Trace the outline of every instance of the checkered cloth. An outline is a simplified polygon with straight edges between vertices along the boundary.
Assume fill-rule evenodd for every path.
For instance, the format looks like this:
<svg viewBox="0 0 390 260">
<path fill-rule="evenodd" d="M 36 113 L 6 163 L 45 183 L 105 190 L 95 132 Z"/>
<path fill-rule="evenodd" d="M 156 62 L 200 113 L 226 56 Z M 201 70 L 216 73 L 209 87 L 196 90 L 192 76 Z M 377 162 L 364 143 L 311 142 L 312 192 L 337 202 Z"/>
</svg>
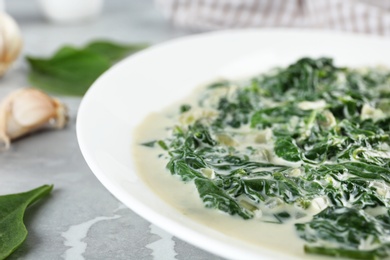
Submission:
<svg viewBox="0 0 390 260">
<path fill-rule="evenodd" d="M 230 28 L 271 27 L 290 27 L 313 28 L 323 28 L 361 33 L 384 35 L 390 35 L 390 0 L 155 0 L 159 7 L 163 10 L 165 14 L 175 25 L 200 30 L 210 30 Z"/>
</svg>

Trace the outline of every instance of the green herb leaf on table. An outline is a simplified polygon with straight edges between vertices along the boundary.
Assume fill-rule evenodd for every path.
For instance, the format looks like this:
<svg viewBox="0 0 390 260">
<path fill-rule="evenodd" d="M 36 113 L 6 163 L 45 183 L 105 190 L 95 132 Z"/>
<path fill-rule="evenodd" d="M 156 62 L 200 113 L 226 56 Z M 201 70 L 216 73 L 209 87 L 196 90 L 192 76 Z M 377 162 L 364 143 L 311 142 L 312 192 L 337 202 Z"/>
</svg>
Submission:
<svg viewBox="0 0 390 260">
<path fill-rule="evenodd" d="M 64 47 L 50 59 L 37 59 L 29 57 L 27 58 L 31 66 L 32 70 L 29 76 L 30 82 L 36 87 L 46 91 L 60 94 L 81 96 L 87 91 L 89 87 L 96 79 L 98 77 L 111 66 L 110 62 L 105 58 L 99 55 L 89 51 L 75 49 L 71 47 Z"/>
<path fill-rule="evenodd" d="M 0 196 L 0 259 L 4 259 L 14 252 L 25 240 L 28 232 L 23 222 L 23 218 L 25 213 L 26 208 L 35 202 L 49 194 L 54 187 L 51 185 L 44 185 L 42 186 L 27 192 Z"/>
<path fill-rule="evenodd" d="M 84 48 L 87 50 L 95 53 L 105 57 L 106 58 L 112 63 L 114 63 L 128 55 L 132 54 L 148 47 L 148 45 L 146 44 L 139 44 L 123 45 L 111 42 L 105 41 L 95 41 L 90 43 Z"/>
<path fill-rule="evenodd" d="M 70 46 L 65 46 L 60 49 L 50 58 L 39 58 L 28 56 L 26 58 L 31 68 L 29 79 L 32 84 L 36 87 L 49 92 L 65 95 L 80 96 L 84 95 L 93 82 L 104 72 L 111 67 L 114 63 L 128 55 L 145 48 L 146 44 L 122 45 L 107 41 L 95 41 L 82 48 L 77 48 Z"/>
</svg>

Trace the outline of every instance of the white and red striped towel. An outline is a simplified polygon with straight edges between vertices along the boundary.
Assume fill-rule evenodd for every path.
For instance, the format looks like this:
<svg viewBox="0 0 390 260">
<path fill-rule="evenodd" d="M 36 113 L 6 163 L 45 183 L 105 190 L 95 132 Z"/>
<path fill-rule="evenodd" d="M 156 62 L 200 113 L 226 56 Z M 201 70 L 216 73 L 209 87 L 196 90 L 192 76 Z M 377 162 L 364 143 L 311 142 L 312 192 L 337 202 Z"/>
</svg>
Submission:
<svg viewBox="0 0 390 260">
<path fill-rule="evenodd" d="M 390 35 L 390 0 L 156 0 L 157 4 L 172 21 L 175 25 L 200 30 L 209 30 L 231 28 L 268 27 L 290 27 L 313 28 L 323 28 L 361 33 L 384 35 Z"/>
</svg>

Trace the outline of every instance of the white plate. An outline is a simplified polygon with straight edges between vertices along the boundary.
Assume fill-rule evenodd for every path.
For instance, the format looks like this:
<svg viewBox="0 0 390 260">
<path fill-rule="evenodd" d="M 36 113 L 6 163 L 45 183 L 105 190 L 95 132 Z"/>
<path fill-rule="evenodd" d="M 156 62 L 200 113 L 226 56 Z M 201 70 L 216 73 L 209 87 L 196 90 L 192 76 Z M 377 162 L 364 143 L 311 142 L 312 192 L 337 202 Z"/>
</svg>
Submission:
<svg viewBox="0 0 390 260">
<path fill-rule="evenodd" d="M 187 95 L 198 85 L 208 80 L 222 76 L 236 77 L 257 72 L 276 65 L 285 65 L 302 56 L 320 56 L 325 55 L 333 57 L 338 64 L 356 66 L 382 64 L 390 66 L 390 40 L 381 38 L 306 31 L 268 30 L 246 30 L 242 31 L 226 31 L 193 36 L 175 40 L 152 47 L 128 58 L 116 65 L 97 80 L 85 96 L 81 104 L 77 121 L 77 135 L 81 150 L 89 166 L 96 176 L 109 191 L 121 201 L 144 218 L 186 241 L 211 252 L 228 258 L 239 259 L 298 259 L 293 256 L 287 256 L 280 252 L 251 244 L 223 234 L 196 222 L 183 215 L 156 195 L 137 175 L 131 154 L 132 132 L 147 114 L 161 109 Z"/>
</svg>

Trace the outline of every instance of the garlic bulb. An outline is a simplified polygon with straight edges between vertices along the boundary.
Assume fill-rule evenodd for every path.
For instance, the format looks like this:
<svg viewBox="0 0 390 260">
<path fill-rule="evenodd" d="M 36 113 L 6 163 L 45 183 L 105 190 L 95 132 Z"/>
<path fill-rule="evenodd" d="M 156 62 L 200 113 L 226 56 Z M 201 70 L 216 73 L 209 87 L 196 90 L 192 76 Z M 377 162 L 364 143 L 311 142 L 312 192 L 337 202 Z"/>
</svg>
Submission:
<svg viewBox="0 0 390 260">
<path fill-rule="evenodd" d="M 46 127 L 62 128 L 66 125 L 68 118 L 66 106 L 58 100 L 49 96 L 41 91 L 31 88 L 27 88 L 25 89 L 17 90 L 6 97 L 0 105 L 0 140 L 3 144 L 4 148 L 8 149 L 12 140 L 39 129 Z"/>
<path fill-rule="evenodd" d="M 18 26 L 12 17 L 0 11 L 0 77 L 4 74 L 11 64 L 18 56 L 21 50 L 22 44 L 20 31 Z"/>
</svg>

